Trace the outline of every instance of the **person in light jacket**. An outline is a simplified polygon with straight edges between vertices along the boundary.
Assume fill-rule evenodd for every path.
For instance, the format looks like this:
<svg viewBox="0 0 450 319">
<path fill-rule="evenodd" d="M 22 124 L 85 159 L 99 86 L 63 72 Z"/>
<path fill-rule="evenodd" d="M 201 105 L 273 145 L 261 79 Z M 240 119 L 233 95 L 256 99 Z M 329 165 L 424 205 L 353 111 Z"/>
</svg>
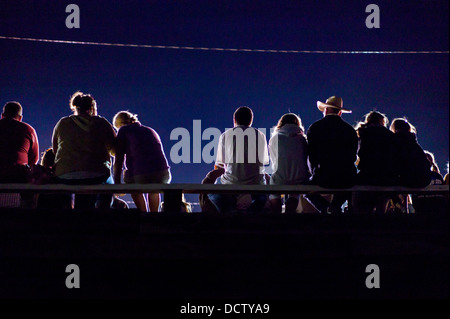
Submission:
<svg viewBox="0 0 450 319">
<path fill-rule="evenodd" d="M 296 114 L 288 113 L 282 116 L 279 121 L 272 137 L 269 142 L 269 152 L 273 172 L 270 178 L 270 185 L 291 185 L 304 184 L 308 183 L 310 176 L 308 165 L 308 157 L 307 142 L 301 120 Z M 285 213 L 295 213 L 299 200 L 299 194 L 285 194 Z M 272 210 L 275 213 L 281 213 L 282 209 L 281 195 L 273 194 L 269 197 Z"/>
</svg>

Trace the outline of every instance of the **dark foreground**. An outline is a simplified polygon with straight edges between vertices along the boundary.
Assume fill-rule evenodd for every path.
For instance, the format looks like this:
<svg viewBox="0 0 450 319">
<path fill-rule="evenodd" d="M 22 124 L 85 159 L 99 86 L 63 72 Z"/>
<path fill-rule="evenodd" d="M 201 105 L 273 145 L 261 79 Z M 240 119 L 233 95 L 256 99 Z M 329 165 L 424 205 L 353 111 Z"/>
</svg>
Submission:
<svg viewBox="0 0 450 319">
<path fill-rule="evenodd" d="M 199 214 L 141 216 L 137 211 L 54 212 L 44 211 L 0 210 L 0 298 L 31 298 L 35 299 L 60 298 L 128 298 L 192 300 L 217 299 L 251 300 L 350 299 L 417 299 L 421 298 L 444 299 L 449 298 L 449 215 L 416 215 L 380 216 L 358 215 L 326 216 L 305 214 L 293 216 L 211 216 Z M 76 264 L 80 271 L 80 288 L 66 288 L 66 278 L 72 273 L 65 268 L 70 264 Z M 365 272 L 369 263 L 379 266 L 379 288 L 367 288 L 366 279 L 372 272 Z"/>
</svg>

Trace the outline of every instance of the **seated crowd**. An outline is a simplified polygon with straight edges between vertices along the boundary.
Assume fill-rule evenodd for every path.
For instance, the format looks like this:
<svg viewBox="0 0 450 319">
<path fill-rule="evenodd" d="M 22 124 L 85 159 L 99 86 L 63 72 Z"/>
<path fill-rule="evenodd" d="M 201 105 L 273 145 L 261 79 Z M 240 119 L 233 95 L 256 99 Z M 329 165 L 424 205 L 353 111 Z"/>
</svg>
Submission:
<svg viewBox="0 0 450 319">
<path fill-rule="evenodd" d="M 268 143 L 265 134 L 252 126 L 254 113 L 247 106 L 239 107 L 233 114 L 233 127 L 220 135 L 214 170 L 209 172 L 201 183 L 259 185 L 318 185 L 325 188 L 344 189 L 357 185 L 421 187 L 448 183 L 448 172 L 444 181 L 432 153 L 423 150 L 417 141 L 416 128 L 404 118 L 394 118 L 389 128 L 387 116 L 377 111 L 368 112 L 363 121 L 353 127 L 342 118 L 342 114 L 352 111 L 343 107 L 343 98 L 332 96 L 324 102 L 317 101 L 317 106 L 323 117 L 305 130 L 299 116 L 292 113 L 285 114 L 280 118 Z M 144 184 L 151 183 L 170 183 L 172 178 L 170 168 L 158 133 L 152 128 L 142 125 L 135 114 L 125 111 L 118 112 L 110 122 L 97 114 L 97 103 L 91 95 L 77 92 L 70 98 L 70 108 L 73 114 L 60 119 L 53 129 L 52 147 L 45 151 L 39 164 L 39 146 L 36 131 L 22 120 L 22 106 L 17 102 L 9 102 L 4 105 L 0 123 L 0 183 L 55 183 L 71 185 L 115 184 L 126 183 Z M 447 198 L 442 195 L 392 195 L 374 192 L 339 193 L 327 196 L 316 194 L 270 194 L 200 194 L 200 204 L 203 212 L 226 213 L 232 211 L 262 212 L 287 213 L 310 210 L 324 214 L 336 214 L 345 212 L 364 213 L 408 212 L 413 209 L 418 213 L 444 211 Z M 127 204 L 114 194 L 32 195 L 20 194 L 22 208 L 92 209 L 127 208 Z M 143 212 L 158 212 L 162 205 L 159 193 L 131 193 L 137 209 Z M 272 175 L 265 173 L 265 166 L 271 164 Z"/>
</svg>

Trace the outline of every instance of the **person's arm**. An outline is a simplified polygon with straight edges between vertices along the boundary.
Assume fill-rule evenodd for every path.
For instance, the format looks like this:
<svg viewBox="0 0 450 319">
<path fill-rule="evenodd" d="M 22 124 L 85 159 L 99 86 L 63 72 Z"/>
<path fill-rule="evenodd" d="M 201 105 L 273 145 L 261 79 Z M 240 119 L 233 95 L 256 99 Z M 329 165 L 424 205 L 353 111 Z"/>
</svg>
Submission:
<svg viewBox="0 0 450 319">
<path fill-rule="evenodd" d="M 222 134 L 219 139 L 215 164 L 214 168 L 215 166 L 216 170 L 218 168 L 224 168 L 225 164 L 225 158 L 224 139 L 224 135 Z"/>
<path fill-rule="evenodd" d="M 307 132 L 308 156 L 309 168 L 310 166 L 311 173 L 313 173 L 318 164 L 317 163 L 317 154 L 315 137 L 314 133 L 309 130 Z"/>
<path fill-rule="evenodd" d="M 258 145 L 263 145 L 263 147 L 261 150 L 261 158 L 262 160 L 260 161 L 263 167 L 269 165 L 270 161 L 269 158 L 268 147 L 266 137 L 262 132 L 259 134 L 260 142 L 259 141 Z M 260 155 L 260 150 L 258 150 L 258 158 Z"/>
<path fill-rule="evenodd" d="M 33 165 L 37 164 L 39 160 L 39 147 L 38 138 L 35 130 L 33 128 L 32 130 L 32 135 L 31 133 L 32 140 L 32 144 L 30 149 L 28 153 L 28 163 L 30 166 Z"/>
<path fill-rule="evenodd" d="M 353 130 L 352 138 L 353 142 L 352 144 L 353 148 L 352 149 L 352 153 L 354 157 L 352 158 L 354 158 L 353 162 L 356 163 L 358 161 L 358 157 L 359 141 L 358 135 L 355 130 L 354 132 Z"/>
<path fill-rule="evenodd" d="M 117 184 L 121 184 L 121 176 L 123 167 L 124 159 L 124 143 L 123 138 L 121 134 L 118 134 L 116 141 L 115 154 L 114 160 L 113 171 L 114 183 Z"/>
<path fill-rule="evenodd" d="M 54 155 L 56 156 L 58 149 L 58 131 L 59 123 L 61 122 L 58 122 L 54 128 L 52 136 L 52 147 Z"/>
<path fill-rule="evenodd" d="M 275 134 L 269 141 L 269 153 L 272 170 L 274 173 L 278 166 L 278 134 Z"/>
<path fill-rule="evenodd" d="M 107 133 L 107 139 L 106 146 L 111 156 L 115 156 L 116 150 L 116 138 L 117 136 L 115 131 L 112 125 L 105 119 L 106 123 L 107 123 L 106 127 Z"/>
</svg>

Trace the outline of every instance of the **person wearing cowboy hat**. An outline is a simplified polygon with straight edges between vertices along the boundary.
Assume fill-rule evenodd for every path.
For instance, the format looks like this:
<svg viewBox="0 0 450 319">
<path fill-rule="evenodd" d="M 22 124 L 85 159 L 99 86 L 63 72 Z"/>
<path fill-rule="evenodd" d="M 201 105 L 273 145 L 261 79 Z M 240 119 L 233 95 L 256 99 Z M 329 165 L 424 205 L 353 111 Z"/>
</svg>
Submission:
<svg viewBox="0 0 450 319">
<path fill-rule="evenodd" d="M 344 113 L 350 113 L 352 111 L 343 107 L 343 101 L 342 97 L 332 96 L 324 103 L 317 100 L 317 107 L 323 114 L 323 118 L 312 124 L 307 131 L 308 148 L 310 168 L 312 174 L 311 183 L 327 188 L 347 188 L 352 187 L 355 183 L 357 170 L 355 164 L 358 145 L 358 138 L 355 129 L 348 123 L 343 120 L 341 116 Z M 321 213 L 337 213 L 342 212 L 341 206 L 349 199 L 349 194 L 344 194 L 336 193 L 330 203 L 319 194 L 308 195 L 304 197 Z"/>
</svg>

